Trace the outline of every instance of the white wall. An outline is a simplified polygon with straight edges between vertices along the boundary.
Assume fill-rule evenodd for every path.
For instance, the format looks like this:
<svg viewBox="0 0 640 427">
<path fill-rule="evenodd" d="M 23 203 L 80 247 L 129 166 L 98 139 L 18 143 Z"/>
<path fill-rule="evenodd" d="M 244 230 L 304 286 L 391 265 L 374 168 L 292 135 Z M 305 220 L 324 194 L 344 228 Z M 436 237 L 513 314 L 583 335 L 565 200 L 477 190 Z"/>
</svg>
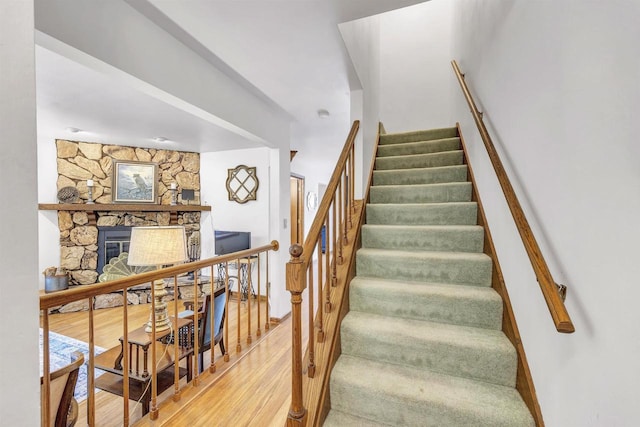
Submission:
<svg viewBox="0 0 640 427">
<path fill-rule="evenodd" d="M 360 119 L 362 140 L 359 189 L 363 189 L 368 178 L 379 121 L 383 123 L 388 133 L 455 125 L 451 118 L 452 101 L 451 96 L 455 80 L 450 71 L 450 51 L 452 2 L 444 0 L 433 0 L 427 2 L 382 14 L 340 24 L 340 31 L 363 89 L 356 89 L 352 95 L 352 120 Z"/>
<path fill-rule="evenodd" d="M 251 232 L 251 247 L 266 245 L 270 242 L 269 231 L 270 180 L 269 171 L 270 166 L 269 149 L 265 148 L 227 151 L 201 154 L 201 199 L 203 203 L 212 206 L 212 211 L 205 214 L 201 222 L 201 255 L 202 259 L 214 256 L 214 230 Z M 228 200 L 228 193 L 226 189 L 227 171 L 241 164 L 251 167 L 255 167 L 259 183 L 257 194 L 257 200 L 242 204 Z"/>
<path fill-rule="evenodd" d="M 509 214 L 463 97 L 457 97 L 456 117 L 461 121 L 470 155 L 524 343 L 546 424 L 551 427 L 616 426 L 640 425 L 637 385 L 640 381 L 638 325 L 640 321 L 637 254 L 640 229 L 636 224 L 640 207 L 640 147 L 635 138 L 640 132 L 640 123 L 634 116 L 640 109 L 640 50 L 636 41 L 640 39 L 640 4 L 626 1 L 554 2 L 549 0 L 537 2 L 470 0 L 455 2 L 453 58 L 457 59 L 477 100 L 499 151 L 556 280 L 568 286 L 567 307 L 577 330 L 570 336 L 556 333 Z"/>
<path fill-rule="evenodd" d="M 288 228 L 284 230 L 281 214 L 280 198 L 284 197 L 288 207 L 288 163 L 286 167 L 286 192 L 282 193 L 279 150 L 265 148 L 236 150 L 201 154 L 201 201 L 213 207 L 211 213 L 205 213 L 202 220 L 202 239 L 201 258 L 214 257 L 214 245 L 213 230 L 251 231 L 252 247 L 263 246 L 276 239 L 281 245 L 281 250 L 270 254 L 271 304 L 271 316 L 282 317 L 290 310 L 284 284 L 284 264 L 288 258 Z M 227 170 L 235 167 L 241 164 L 256 168 L 259 184 L 256 200 L 241 204 L 228 200 L 228 193 L 226 189 Z M 262 279 L 266 278 L 266 264 L 262 263 Z M 257 272 L 253 279 L 257 280 Z"/>
<path fill-rule="evenodd" d="M 367 183 L 380 117 L 380 28 L 379 15 L 371 17 L 360 19 L 340 24 L 339 28 L 346 47 L 359 79 L 361 86 L 352 93 L 351 98 L 353 105 L 351 112 L 352 120 L 361 120 L 359 135 L 361 135 L 362 143 L 356 143 L 356 156 L 361 156 L 361 168 L 360 191 L 364 194 L 364 187 Z"/>
<path fill-rule="evenodd" d="M 269 149 L 264 148 L 201 153 L 201 199 L 203 203 L 212 206 L 212 211 L 207 221 L 206 227 L 216 230 L 248 231 L 252 233 L 252 246 L 259 246 L 269 243 L 269 196 L 270 192 L 269 159 Z M 255 167 L 259 183 L 256 200 L 241 204 L 229 200 L 226 185 L 229 170 L 240 165 Z M 213 255 L 213 239 L 210 244 L 206 243 L 207 256 Z M 205 244 L 203 244 L 202 250 L 204 256 Z"/>
<path fill-rule="evenodd" d="M 38 275 L 37 204 L 36 133 L 36 115 L 34 45 L 34 11 L 32 2 L 14 1 L 8 2 L 2 1 L 0 6 L 0 91 L 2 98 L 0 105 L 0 175 L 5 196 L 0 207 L 0 267 L 4 277 L 0 283 L 0 299 L 3 303 L 3 308 L 0 312 L 0 335 L 3 345 L 0 355 L 0 424 L 10 426 L 37 426 L 40 421 L 38 354 Z"/>
<path fill-rule="evenodd" d="M 38 134 L 37 139 L 38 199 L 38 203 L 57 203 L 57 187 L 56 182 L 58 177 L 56 160 L 57 156 L 56 150 L 55 137 L 47 135 L 42 135 Z M 42 272 L 48 267 L 60 265 L 60 233 L 58 225 L 58 216 L 57 211 L 38 211 L 38 244 L 39 248 L 38 267 L 38 272 Z M 39 289 L 44 289 L 44 276 L 41 274 L 38 275 Z"/>
<path fill-rule="evenodd" d="M 456 123 L 450 121 L 450 112 L 452 103 L 451 90 L 455 81 L 450 65 L 451 23 L 451 13 L 453 2 L 446 0 L 434 0 L 389 12 L 379 16 L 380 24 L 380 118 L 388 133 L 452 126 Z"/>
</svg>

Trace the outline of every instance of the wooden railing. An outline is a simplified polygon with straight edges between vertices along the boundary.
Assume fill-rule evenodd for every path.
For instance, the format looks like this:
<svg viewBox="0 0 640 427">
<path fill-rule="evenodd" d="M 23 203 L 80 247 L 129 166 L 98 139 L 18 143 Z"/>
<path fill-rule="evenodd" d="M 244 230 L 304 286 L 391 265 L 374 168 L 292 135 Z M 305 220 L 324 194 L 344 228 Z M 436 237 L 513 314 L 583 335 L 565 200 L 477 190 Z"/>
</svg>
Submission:
<svg viewBox="0 0 640 427">
<path fill-rule="evenodd" d="M 354 200 L 353 187 L 355 153 L 353 146 L 359 123 L 354 122 L 309 233 L 303 246 L 296 244 L 290 248 L 291 259 L 287 266 L 287 288 L 292 294 L 293 331 L 292 348 L 292 398 L 286 426 L 321 426 L 330 408 L 328 392 L 331 368 L 340 354 L 339 337 L 340 324 L 348 309 L 348 285 L 355 274 L 355 254 L 360 245 L 360 228 L 364 221 L 369 186 L 371 182 L 379 134 L 376 142 L 370 169 L 367 190 L 362 200 Z M 306 292 L 307 306 L 302 306 L 302 293 Z M 319 239 L 324 226 L 325 240 Z M 306 335 L 308 340 L 304 343 L 302 337 Z"/>
<path fill-rule="evenodd" d="M 464 79 L 464 75 L 460 70 L 455 60 L 452 63 L 454 71 L 459 82 L 491 161 L 520 235 L 528 255 L 553 321 L 558 332 L 573 333 L 575 329 L 563 301 L 566 294 L 566 287 L 555 282 L 539 247 L 522 208 L 508 177 L 490 136 L 483 121 L 483 114 L 478 110 Z"/>
<path fill-rule="evenodd" d="M 270 244 L 234 253 L 135 275 L 103 283 L 77 287 L 73 289 L 42 295 L 40 299 L 41 321 L 43 332 L 43 372 L 50 372 L 49 335 L 50 309 L 72 302 L 84 300 L 88 302 L 88 344 L 89 350 L 87 380 L 87 425 L 96 426 L 95 379 L 94 298 L 100 295 L 116 292 L 123 293 L 123 300 L 127 301 L 127 290 L 138 285 L 150 284 L 151 296 L 150 312 L 156 312 L 154 281 L 173 277 L 173 313 L 177 314 L 180 310 L 178 299 L 178 277 L 193 272 L 193 303 L 194 313 L 202 299 L 200 271 L 210 272 L 211 294 L 210 322 L 214 326 L 215 310 L 213 295 L 216 285 L 215 277 L 224 277 L 219 284 L 224 287 L 226 298 L 225 311 L 227 318 L 233 294 L 237 300 L 236 354 L 242 352 L 243 338 L 249 346 L 254 338 L 263 335 L 262 324 L 266 333 L 270 328 L 269 305 L 270 282 L 269 273 L 269 251 L 278 250 L 279 244 L 274 240 Z M 128 303 L 122 306 L 122 343 L 114 342 L 114 346 L 129 350 L 122 351 L 121 370 L 122 381 L 123 413 L 122 425 L 129 426 L 131 421 L 129 412 L 130 379 L 136 368 L 131 359 L 135 358 L 137 363 L 141 358 L 131 349 L 129 341 Z M 167 358 L 172 358 L 172 366 L 166 370 L 173 369 L 173 400 L 178 401 L 182 390 L 178 382 L 180 377 L 179 354 L 188 353 L 193 359 L 193 386 L 199 385 L 198 339 L 191 340 L 185 351 L 184 343 L 177 339 L 167 341 Z M 246 264 L 247 297 L 250 301 L 254 290 L 258 301 L 256 314 L 252 314 L 251 303 L 246 303 L 246 310 L 240 310 L 242 293 L 241 284 L 236 276 L 236 292 L 230 290 L 229 264 L 235 265 L 239 270 L 242 263 Z M 151 386 L 150 419 L 157 419 L 159 412 L 157 382 L 158 375 L 156 362 L 148 365 Z M 50 425 L 50 377 L 44 374 L 43 383 L 43 415 L 44 425 Z M 151 322 L 153 327 L 150 333 L 150 361 L 159 360 L 156 354 L 157 334 L 155 322 Z M 228 363 L 230 358 L 229 322 L 224 322 L 223 332 L 226 350 L 224 356 L 217 359 Z M 199 337 L 198 316 L 192 316 L 193 337 Z M 216 371 L 216 361 L 213 354 L 214 346 L 212 335 L 210 373 Z M 172 316 L 173 337 L 178 337 L 178 316 Z M 266 310 L 261 312 L 259 301 L 263 298 L 267 299 Z M 252 279 L 252 264 L 257 270 L 257 284 Z M 267 274 L 260 274 L 264 266 Z M 147 353 L 145 348 L 145 371 Z M 241 328 L 241 322 L 247 325 Z"/>
<path fill-rule="evenodd" d="M 326 385 L 336 338 L 336 326 L 343 307 L 343 298 L 356 245 L 357 229 L 361 220 L 362 202 L 354 200 L 355 156 L 354 141 L 359 128 L 359 121 L 354 121 L 303 246 L 299 244 L 292 245 L 290 249 L 291 258 L 286 267 L 286 288 L 291 293 L 292 311 L 292 396 L 286 424 L 292 426 L 316 425 L 319 414 L 322 410 L 323 393 L 327 390 Z M 308 307 L 302 307 L 302 292 L 306 292 Z M 303 335 L 307 335 L 308 342 L 303 345 Z M 303 311 L 306 318 L 303 322 Z"/>
</svg>

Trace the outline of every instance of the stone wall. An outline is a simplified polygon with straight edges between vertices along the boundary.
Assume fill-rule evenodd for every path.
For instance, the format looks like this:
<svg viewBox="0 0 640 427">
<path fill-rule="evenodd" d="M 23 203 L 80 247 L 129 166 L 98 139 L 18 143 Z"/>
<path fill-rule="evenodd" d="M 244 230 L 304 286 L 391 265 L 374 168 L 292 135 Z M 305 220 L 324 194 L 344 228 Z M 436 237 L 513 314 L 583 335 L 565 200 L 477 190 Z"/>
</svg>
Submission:
<svg viewBox="0 0 640 427">
<path fill-rule="evenodd" d="M 171 196 L 169 189 L 171 183 L 176 181 L 179 193 L 182 188 L 195 189 L 195 204 L 199 204 L 200 192 L 200 153 L 185 152 L 159 149 L 152 149 L 60 140 L 56 140 L 58 177 L 57 182 L 57 189 L 70 186 L 78 190 L 81 201 L 86 201 L 88 197 L 86 181 L 90 179 L 94 180 L 93 197 L 95 203 L 111 203 L 112 181 L 112 160 L 119 160 L 153 162 L 158 164 L 159 170 L 158 196 L 161 204 L 170 204 Z"/>
<path fill-rule="evenodd" d="M 168 225 L 172 222 L 170 212 L 100 211 L 100 204 L 110 204 L 112 189 L 112 160 L 156 162 L 159 169 L 158 196 L 159 204 L 167 205 L 171 204 L 171 194 L 169 190 L 171 183 L 176 182 L 179 195 L 182 188 L 195 189 L 196 203 L 199 203 L 200 183 L 200 158 L 198 153 L 128 147 L 62 140 L 56 140 L 58 177 L 57 182 L 57 189 L 70 186 L 78 189 L 79 197 L 78 203 L 84 203 L 88 198 L 86 181 L 91 178 L 94 182 L 93 197 L 95 204 L 95 212 L 89 213 L 85 211 L 58 211 L 58 222 L 60 233 L 60 267 L 70 271 L 70 286 L 93 284 L 98 280 L 97 264 L 98 254 L 98 226 L 147 226 Z M 200 230 L 201 212 L 179 212 L 173 222 L 184 226 L 188 237 L 192 232 Z M 123 297 L 122 293 L 99 296 L 96 300 L 94 309 L 122 305 Z M 130 304 L 144 303 L 148 302 L 149 290 L 141 289 L 130 293 L 127 297 Z M 87 309 L 86 302 L 82 304 L 72 304 L 59 308 L 61 312 Z M 177 204 L 181 204 L 180 197 Z"/>
</svg>

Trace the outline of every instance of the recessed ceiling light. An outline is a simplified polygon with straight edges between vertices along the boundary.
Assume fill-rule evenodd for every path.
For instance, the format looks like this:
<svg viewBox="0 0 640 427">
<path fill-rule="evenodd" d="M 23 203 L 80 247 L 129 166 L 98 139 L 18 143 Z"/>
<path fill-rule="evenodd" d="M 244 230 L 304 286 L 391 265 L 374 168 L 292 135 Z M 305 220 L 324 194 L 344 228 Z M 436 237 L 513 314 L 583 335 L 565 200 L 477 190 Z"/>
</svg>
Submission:
<svg viewBox="0 0 640 427">
<path fill-rule="evenodd" d="M 168 140 L 168 138 L 160 136 L 154 138 L 153 137 L 154 141 L 162 143 L 163 142 L 167 142 Z"/>
<path fill-rule="evenodd" d="M 67 127 L 66 130 L 67 131 L 71 133 L 77 133 L 82 131 L 83 130 L 73 127 Z"/>
<path fill-rule="evenodd" d="M 319 109 L 317 112 L 318 116 L 322 119 L 325 119 L 329 117 L 330 115 L 329 111 L 325 109 Z"/>
</svg>

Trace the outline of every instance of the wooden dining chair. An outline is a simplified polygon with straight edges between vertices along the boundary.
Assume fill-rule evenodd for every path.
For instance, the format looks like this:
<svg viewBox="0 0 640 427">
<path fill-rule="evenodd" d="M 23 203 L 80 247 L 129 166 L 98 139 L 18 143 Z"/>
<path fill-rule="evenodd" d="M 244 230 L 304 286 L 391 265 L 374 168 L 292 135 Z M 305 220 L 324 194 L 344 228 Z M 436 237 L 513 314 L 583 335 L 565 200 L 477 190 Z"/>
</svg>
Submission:
<svg viewBox="0 0 640 427">
<path fill-rule="evenodd" d="M 203 353 L 218 344 L 223 355 L 225 351 L 223 336 L 223 328 L 225 316 L 225 309 L 226 295 L 225 290 L 222 286 L 214 292 L 214 322 L 213 333 L 211 326 L 211 295 L 206 295 L 202 306 L 198 312 L 198 322 L 199 335 L 198 339 L 199 351 L 199 371 L 203 372 Z M 193 316 L 193 303 L 187 300 L 184 307 L 192 309 L 180 312 L 178 316 L 183 317 Z M 211 338 L 213 335 L 213 344 Z"/>
<path fill-rule="evenodd" d="M 84 362 L 84 356 L 80 351 L 76 351 L 71 354 L 71 363 L 51 373 L 50 374 L 50 426 L 57 427 L 67 427 L 75 425 L 78 415 L 78 404 L 74 397 L 74 391 L 78 377 L 79 369 Z M 41 376 L 41 408 L 44 408 L 44 378 Z M 45 415 L 41 410 L 41 425 L 44 426 Z"/>
</svg>

